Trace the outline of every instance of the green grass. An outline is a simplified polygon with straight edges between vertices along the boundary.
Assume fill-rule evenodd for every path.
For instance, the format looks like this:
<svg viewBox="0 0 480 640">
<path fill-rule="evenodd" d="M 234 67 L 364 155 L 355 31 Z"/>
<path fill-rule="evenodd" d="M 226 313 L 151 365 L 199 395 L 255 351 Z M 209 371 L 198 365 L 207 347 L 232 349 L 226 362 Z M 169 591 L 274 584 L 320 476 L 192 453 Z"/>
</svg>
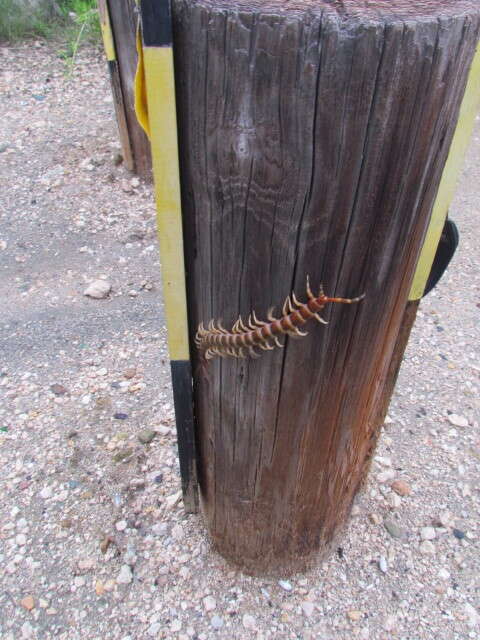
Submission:
<svg viewBox="0 0 480 640">
<path fill-rule="evenodd" d="M 58 40 L 65 45 L 64 57 L 75 57 L 80 45 L 87 42 L 100 42 L 100 28 L 96 0 L 58 0 L 54 1 L 45 0 L 37 10 L 22 6 L 21 0 L 0 0 L 0 42 L 13 42 L 30 38 L 45 38 Z"/>
</svg>

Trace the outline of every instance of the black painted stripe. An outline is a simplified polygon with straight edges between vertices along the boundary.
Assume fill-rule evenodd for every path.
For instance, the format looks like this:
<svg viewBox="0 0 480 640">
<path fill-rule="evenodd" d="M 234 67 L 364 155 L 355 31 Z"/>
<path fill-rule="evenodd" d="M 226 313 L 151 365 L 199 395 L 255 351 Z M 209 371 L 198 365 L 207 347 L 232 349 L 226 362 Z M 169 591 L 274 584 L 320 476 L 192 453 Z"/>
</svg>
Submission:
<svg viewBox="0 0 480 640">
<path fill-rule="evenodd" d="M 171 13 L 170 0 L 141 0 L 142 32 L 144 46 L 156 46 L 163 47 L 172 45 L 172 34 Z"/>
<path fill-rule="evenodd" d="M 192 378 L 191 364 L 189 360 L 170 361 L 175 411 L 180 469 L 185 511 L 195 513 L 198 509 L 197 461 L 196 454 Z"/>
</svg>

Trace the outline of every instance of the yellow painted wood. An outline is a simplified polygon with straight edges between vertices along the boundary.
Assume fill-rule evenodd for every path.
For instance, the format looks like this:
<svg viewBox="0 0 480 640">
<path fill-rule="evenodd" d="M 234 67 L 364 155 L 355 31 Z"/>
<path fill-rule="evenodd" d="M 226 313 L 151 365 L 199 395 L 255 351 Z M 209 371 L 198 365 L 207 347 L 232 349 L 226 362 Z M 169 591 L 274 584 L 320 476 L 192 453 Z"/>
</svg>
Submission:
<svg viewBox="0 0 480 640">
<path fill-rule="evenodd" d="M 98 5 L 101 30 L 106 56 L 108 61 L 112 61 L 116 60 L 116 53 L 113 36 L 108 9 L 108 7 L 105 0 L 99 0 Z"/>
<path fill-rule="evenodd" d="M 171 47 L 143 47 L 146 90 L 157 210 L 158 229 L 162 268 L 163 289 L 168 335 L 169 352 L 171 360 L 189 360 L 188 330 L 182 224 L 179 173 L 173 54 Z"/>
<path fill-rule="evenodd" d="M 137 33 L 136 42 L 138 57 L 137 65 L 134 83 L 135 109 L 136 116 L 139 123 L 149 138 L 150 138 L 150 131 L 145 77 L 145 70 L 143 50 L 140 25 L 137 27 Z"/>
<path fill-rule="evenodd" d="M 464 158 L 472 133 L 475 119 L 480 103 L 480 46 L 476 53 L 472 63 L 455 133 L 451 145 L 447 161 L 444 168 L 438 192 L 432 212 L 431 220 L 426 235 L 408 300 L 417 300 L 421 298 L 424 292 L 450 205 L 454 195 L 458 178 L 462 167 Z"/>
</svg>

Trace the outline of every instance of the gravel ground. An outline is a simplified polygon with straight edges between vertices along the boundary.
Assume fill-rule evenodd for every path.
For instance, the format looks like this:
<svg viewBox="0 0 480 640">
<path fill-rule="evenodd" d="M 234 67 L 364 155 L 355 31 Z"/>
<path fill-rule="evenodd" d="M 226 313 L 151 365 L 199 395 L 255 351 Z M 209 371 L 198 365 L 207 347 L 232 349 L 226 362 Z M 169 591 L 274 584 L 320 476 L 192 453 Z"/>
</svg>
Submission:
<svg viewBox="0 0 480 640">
<path fill-rule="evenodd" d="M 53 45 L 38 44 L 0 49 L 2 130 L 0 134 L 0 232 L 0 467 L 0 636 L 3 640 L 60 638 L 67 640 L 140 640 L 152 638 L 289 638 L 331 640 L 454 639 L 480 638 L 478 557 L 479 359 L 479 241 L 476 221 L 480 199 L 480 126 L 470 151 L 452 212 L 461 232 L 462 246 L 443 282 L 422 304 L 366 489 L 358 499 L 348 528 L 335 555 L 309 573 L 281 581 L 244 576 L 211 550 L 200 516 L 185 516 L 179 497 L 179 478 L 151 189 L 118 165 L 118 144 L 105 65 L 100 51 L 82 51 L 71 79 L 66 78 L 64 64 Z M 107 280 L 112 290 L 104 300 L 85 297 L 86 286 L 98 279 Z"/>
</svg>

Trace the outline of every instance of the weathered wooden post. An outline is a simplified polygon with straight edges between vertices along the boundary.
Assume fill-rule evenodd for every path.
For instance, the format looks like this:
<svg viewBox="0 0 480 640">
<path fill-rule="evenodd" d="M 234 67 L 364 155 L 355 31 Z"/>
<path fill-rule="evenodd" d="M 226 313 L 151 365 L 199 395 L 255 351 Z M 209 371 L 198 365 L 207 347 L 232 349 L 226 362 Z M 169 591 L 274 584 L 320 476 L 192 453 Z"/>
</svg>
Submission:
<svg viewBox="0 0 480 640">
<path fill-rule="evenodd" d="M 136 36 L 138 17 L 136 6 L 136 0 L 98 0 L 99 15 L 109 72 L 122 152 L 125 164 L 128 169 L 147 179 L 151 179 L 151 160 L 150 147 L 148 139 L 136 118 L 134 104 L 134 80 L 137 63 Z"/>
<path fill-rule="evenodd" d="M 313 552 L 326 548 L 346 519 L 353 499 L 367 470 L 392 389 L 392 381 L 404 343 L 400 330 L 418 258 L 453 135 L 479 33 L 480 11 L 476 0 L 342 0 L 172 0 L 172 6 L 190 338 L 192 346 L 199 323 L 208 328 L 202 337 L 215 349 L 246 353 L 253 342 L 275 347 L 254 358 L 214 357 L 205 362 L 193 345 L 195 410 L 202 504 L 211 536 L 219 552 L 252 572 L 291 571 L 308 564 Z M 324 326 L 309 320 L 306 336 L 296 339 L 283 335 L 284 348 L 274 346 L 272 333 L 283 334 L 301 321 L 282 303 L 292 291 L 304 302 L 307 276 L 316 294 L 322 282 L 327 295 L 353 297 L 365 293 L 365 300 L 352 305 L 328 304 L 322 314 L 329 324 Z M 233 337 L 225 337 L 241 314 L 245 324 L 252 310 L 264 322 L 271 306 L 282 323 L 248 336 L 237 322 Z M 155 18 L 155 2 L 147 1 L 151 16 Z"/>
</svg>

